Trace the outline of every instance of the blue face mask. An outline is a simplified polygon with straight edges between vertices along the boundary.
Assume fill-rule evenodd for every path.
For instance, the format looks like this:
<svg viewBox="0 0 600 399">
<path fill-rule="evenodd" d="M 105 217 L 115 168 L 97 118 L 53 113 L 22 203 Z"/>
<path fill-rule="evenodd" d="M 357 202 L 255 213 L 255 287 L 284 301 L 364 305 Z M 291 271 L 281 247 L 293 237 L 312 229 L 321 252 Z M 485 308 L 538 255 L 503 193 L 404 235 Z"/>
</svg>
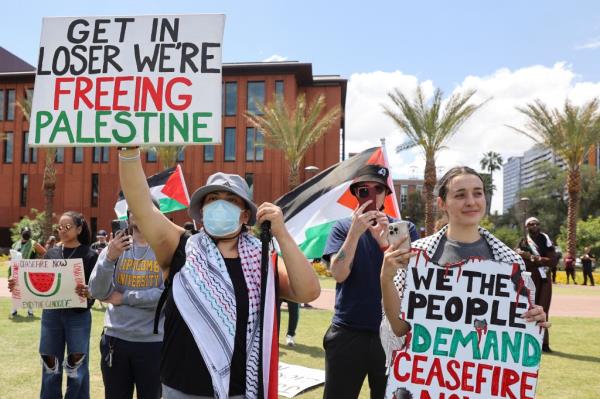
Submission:
<svg viewBox="0 0 600 399">
<path fill-rule="evenodd" d="M 236 205 L 224 200 L 216 200 L 203 207 L 203 225 L 208 234 L 215 237 L 223 237 L 236 232 L 241 227 L 240 219 L 241 209 Z"/>
</svg>

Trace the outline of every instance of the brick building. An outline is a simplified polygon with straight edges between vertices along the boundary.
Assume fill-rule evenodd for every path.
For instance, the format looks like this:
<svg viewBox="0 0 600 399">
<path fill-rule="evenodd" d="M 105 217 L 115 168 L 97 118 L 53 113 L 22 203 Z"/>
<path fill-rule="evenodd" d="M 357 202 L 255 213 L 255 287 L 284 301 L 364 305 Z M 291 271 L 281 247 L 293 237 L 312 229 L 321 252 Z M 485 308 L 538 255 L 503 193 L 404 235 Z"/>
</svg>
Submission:
<svg viewBox="0 0 600 399">
<path fill-rule="evenodd" d="M 255 202 L 272 201 L 288 191 L 288 167 L 281 151 L 261 146 L 263 136 L 247 123 L 244 113 L 254 108 L 256 102 L 271 102 L 276 94 L 281 94 L 287 103 L 293 105 L 297 96 L 304 92 L 310 102 L 323 93 L 326 98 L 326 111 L 337 105 L 342 107 L 342 117 L 306 154 L 303 166 L 315 166 L 322 170 L 340 161 L 344 148 L 344 114 L 347 80 L 337 76 L 313 76 L 311 63 L 287 62 L 259 63 L 235 63 L 223 65 L 223 144 L 216 146 L 189 146 L 178 156 L 190 193 L 204 183 L 209 175 L 217 171 L 240 174 L 252 187 Z M 33 94 L 35 68 L 4 49 L 0 47 L 0 132 L 4 133 L 5 139 L 0 146 L 0 176 L 3 188 L 0 192 L 0 247 L 9 245 L 8 228 L 34 208 L 44 210 L 42 186 L 45 154 L 44 149 L 32 149 L 27 146 L 28 124 L 16 103 Z M 119 190 L 117 148 L 99 147 L 58 149 L 56 165 L 57 181 L 54 205 L 56 215 L 70 209 L 80 211 L 87 217 L 94 233 L 98 229 L 108 229 L 115 215 L 113 209 Z M 147 176 L 162 170 L 153 153 L 146 153 L 142 158 Z M 181 224 L 188 220 L 186 213 L 181 211 L 172 214 L 174 221 Z M 307 178 L 305 170 L 301 168 L 301 179 Z"/>
</svg>

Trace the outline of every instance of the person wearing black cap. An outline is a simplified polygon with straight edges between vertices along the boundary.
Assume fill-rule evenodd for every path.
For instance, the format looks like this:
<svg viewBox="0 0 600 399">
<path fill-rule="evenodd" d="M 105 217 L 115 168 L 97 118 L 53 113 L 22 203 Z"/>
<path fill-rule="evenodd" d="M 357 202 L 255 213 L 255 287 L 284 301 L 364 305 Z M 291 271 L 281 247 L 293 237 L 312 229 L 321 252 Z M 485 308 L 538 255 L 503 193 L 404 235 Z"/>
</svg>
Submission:
<svg viewBox="0 0 600 399">
<path fill-rule="evenodd" d="M 264 203 L 258 207 L 252 201 L 249 187 L 244 179 L 238 175 L 215 173 L 208 178 L 207 184 L 194 192 L 191 198 L 188 213 L 202 227 L 198 233 L 191 236 L 152 206 L 148 187 L 141 163 L 139 149 L 124 149 L 119 152 L 121 185 L 131 210 L 136 216 L 139 228 L 152 248 L 163 271 L 167 273 L 164 334 L 161 362 L 161 379 L 164 398 L 200 397 L 241 398 L 275 397 L 277 393 L 276 379 L 271 377 L 277 370 L 276 358 L 271 350 L 276 343 L 276 313 L 275 282 L 279 281 L 279 293 L 283 298 L 298 302 L 311 302 L 321 293 L 317 276 L 285 227 L 281 208 L 269 203 Z M 262 276 L 261 265 L 262 250 L 260 241 L 248 232 L 247 226 L 268 221 L 271 225 L 271 231 L 278 244 L 285 264 L 276 269 L 269 264 L 267 276 Z M 261 288 L 263 279 L 268 284 Z"/>
<path fill-rule="evenodd" d="M 324 395 L 325 399 L 350 398 L 357 398 L 366 375 L 368 376 L 371 398 L 383 398 L 386 384 L 385 355 L 380 341 L 379 332 L 382 316 L 380 275 L 383 258 L 383 250 L 387 245 L 387 233 L 388 223 L 395 221 L 382 212 L 386 196 L 391 194 L 389 170 L 385 166 L 375 165 L 367 165 L 360 169 L 350 187 L 351 192 L 361 203 L 363 198 L 375 198 L 375 204 L 368 200 L 358 207 L 351 217 L 338 221 L 331 230 L 324 253 L 324 260 L 329 263 L 332 274 L 336 281 L 336 294 L 335 313 L 331 325 L 325 335 L 323 343 L 326 356 L 325 372 L 326 376 Z M 411 222 L 409 228 L 411 241 L 418 239 L 417 231 Z M 370 205 L 374 205 L 374 210 L 364 210 Z"/>
<path fill-rule="evenodd" d="M 21 235 L 20 239 L 13 244 L 12 249 L 21 253 L 21 259 L 31 259 L 40 258 L 44 256 L 46 252 L 46 248 L 33 239 L 31 230 L 27 225 L 21 229 Z M 11 317 L 14 317 L 18 315 L 17 309 L 13 308 L 11 312 Z M 31 317 L 34 315 L 32 310 L 28 308 L 28 316 Z M 11 278 L 11 267 L 8 270 L 8 277 Z"/>
<path fill-rule="evenodd" d="M 106 231 L 104 230 L 99 230 L 96 235 L 97 241 L 93 243 L 90 247 L 99 254 L 103 251 L 102 250 L 108 246 L 108 242 L 107 239 L 108 235 Z"/>
</svg>

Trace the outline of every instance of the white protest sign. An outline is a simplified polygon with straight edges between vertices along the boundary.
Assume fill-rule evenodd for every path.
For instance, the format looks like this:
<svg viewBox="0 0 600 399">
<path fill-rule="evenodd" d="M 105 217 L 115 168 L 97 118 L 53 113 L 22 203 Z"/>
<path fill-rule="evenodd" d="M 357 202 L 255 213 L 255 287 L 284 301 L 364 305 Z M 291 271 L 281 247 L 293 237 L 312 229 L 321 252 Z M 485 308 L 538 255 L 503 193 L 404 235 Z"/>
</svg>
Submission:
<svg viewBox="0 0 600 399">
<path fill-rule="evenodd" d="M 520 266 L 490 261 L 470 260 L 460 264 L 443 267 L 429 262 L 425 252 L 420 251 L 411 261 L 407 270 L 406 288 L 402 301 L 402 316 L 412 327 L 402 348 L 396 349 L 389 371 L 385 399 L 476 399 L 511 398 L 534 399 L 541 356 L 541 345 L 543 330 L 532 322 L 526 323 L 520 316 L 528 309 L 528 293 L 520 276 Z"/>
<path fill-rule="evenodd" d="M 182 15 L 119 17 L 43 18 L 40 48 L 32 109 L 29 145 L 34 146 L 107 146 L 217 144 L 221 142 L 222 43 L 225 16 L 221 14 L 203 15 Z"/>
<path fill-rule="evenodd" d="M 87 308 L 87 300 L 77 295 L 75 291 L 76 284 L 85 284 L 84 272 L 82 259 L 35 259 L 31 260 L 21 260 L 11 261 L 12 274 L 16 284 L 12 294 L 13 307 L 18 308 L 41 309 L 76 308 Z"/>
<path fill-rule="evenodd" d="M 307 389 L 325 383 L 325 374 L 324 370 L 315 369 L 306 367 L 288 364 L 279 361 L 278 394 L 281 396 L 291 398 L 297 395 Z"/>
</svg>

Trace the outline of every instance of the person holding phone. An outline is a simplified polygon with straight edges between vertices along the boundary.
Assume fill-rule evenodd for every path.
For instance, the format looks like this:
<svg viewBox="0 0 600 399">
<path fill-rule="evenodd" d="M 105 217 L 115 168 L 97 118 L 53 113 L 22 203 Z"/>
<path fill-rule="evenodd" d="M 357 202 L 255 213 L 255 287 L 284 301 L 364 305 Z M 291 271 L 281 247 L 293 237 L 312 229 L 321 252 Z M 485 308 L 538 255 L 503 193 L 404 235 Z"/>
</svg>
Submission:
<svg viewBox="0 0 600 399">
<path fill-rule="evenodd" d="M 383 398 L 385 391 L 385 357 L 379 336 L 379 330 L 382 317 L 381 294 L 379 279 L 383 257 L 383 251 L 388 244 L 388 224 L 396 221 L 382 212 L 386 197 L 392 193 L 389 183 L 389 169 L 380 165 L 367 165 L 360 169 L 350 187 L 350 191 L 360 204 L 351 217 L 338 221 L 333 227 L 328 238 L 324 254 L 324 261 L 329 264 L 331 272 L 336 281 L 336 294 L 335 311 L 332 322 L 325 335 L 323 342 L 326 358 L 325 370 L 326 376 L 324 395 L 325 399 L 350 398 L 357 398 L 364 380 L 367 375 L 372 398 Z M 414 225 L 409 223 L 410 238 L 415 241 L 418 236 Z"/>
<path fill-rule="evenodd" d="M 159 399 L 161 395 L 160 372 L 160 352 L 162 347 L 164 315 L 161 316 L 157 334 L 153 333 L 155 310 L 164 288 L 163 277 L 154 252 L 139 229 L 134 215 L 128 209 L 127 220 L 117 221 L 113 238 L 100 254 L 89 281 L 89 290 L 93 297 L 109 304 L 105 314 L 104 331 L 100 340 L 100 362 L 105 392 L 105 399 L 133 398 L 134 386 L 139 399 Z M 153 199 L 153 205 L 159 209 L 159 202 Z"/>
<path fill-rule="evenodd" d="M 456 167 L 451 169 L 438 181 L 437 208 L 446 215 L 448 223 L 432 235 L 412 243 L 412 247 L 425 251 L 433 263 L 444 265 L 459 262 L 470 257 L 476 257 L 514 264 L 518 264 L 525 270 L 523 258 L 479 225 L 486 212 L 485 188 L 482 177 L 474 170 L 468 167 Z M 406 270 L 409 260 L 414 254 L 410 249 L 402 248 L 400 242 L 391 246 L 386 250 L 381 271 L 381 285 L 383 297 L 383 303 L 386 319 L 382 324 L 381 334 L 384 338 L 384 347 L 394 349 L 386 341 L 389 336 L 403 337 L 410 329 L 410 325 L 400 318 Z M 536 320 L 542 327 L 549 327 L 544 310 L 541 306 L 536 305 L 522 315 L 526 321 Z M 388 363 L 391 359 L 391 351 L 386 351 Z"/>
</svg>

